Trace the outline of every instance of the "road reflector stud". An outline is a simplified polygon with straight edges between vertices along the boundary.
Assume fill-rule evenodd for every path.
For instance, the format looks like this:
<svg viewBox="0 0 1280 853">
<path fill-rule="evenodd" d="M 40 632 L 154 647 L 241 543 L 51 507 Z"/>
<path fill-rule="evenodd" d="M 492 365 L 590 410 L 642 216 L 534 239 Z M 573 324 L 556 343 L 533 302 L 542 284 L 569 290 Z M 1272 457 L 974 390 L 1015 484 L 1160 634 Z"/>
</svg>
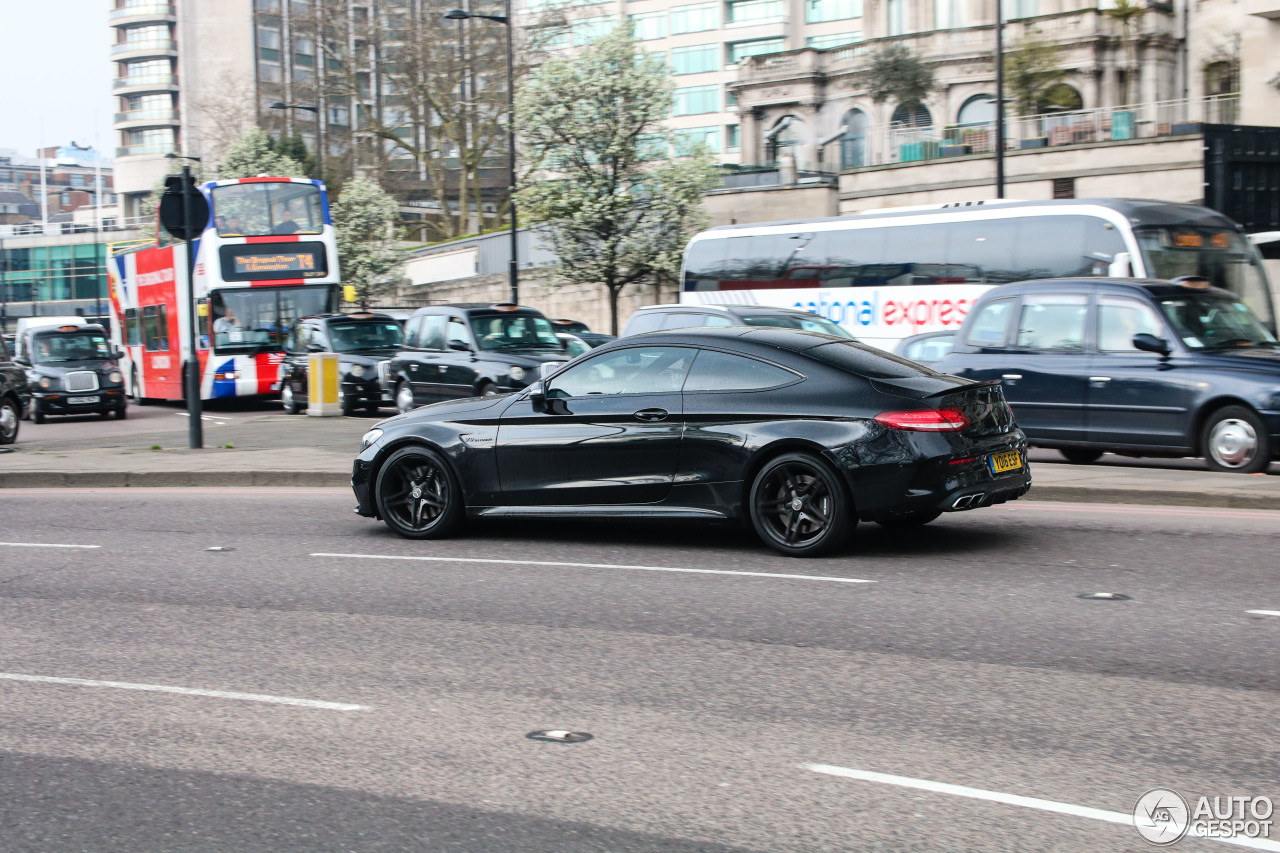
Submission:
<svg viewBox="0 0 1280 853">
<path fill-rule="evenodd" d="M 538 730 L 525 735 L 529 739 L 549 742 L 570 743 L 589 741 L 594 737 L 589 733 L 564 730 Z"/>
<path fill-rule="evenodd" d="M 1094 593 L 1088 593 L 1077 596 L 1078 598 L 1086 600 L 1114 600 L 1119 601 L 1132 600 L 1130 596 L 1121 593 L 1107 592 L 1096 592 Z"/>
</svg>

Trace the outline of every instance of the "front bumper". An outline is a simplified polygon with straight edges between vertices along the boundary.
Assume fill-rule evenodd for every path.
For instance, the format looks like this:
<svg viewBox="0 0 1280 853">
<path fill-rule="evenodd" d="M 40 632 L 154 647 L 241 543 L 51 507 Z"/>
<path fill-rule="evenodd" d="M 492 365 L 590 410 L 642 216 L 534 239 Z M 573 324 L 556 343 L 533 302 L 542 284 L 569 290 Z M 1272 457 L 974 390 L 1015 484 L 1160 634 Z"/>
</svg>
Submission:
<svg viewBox="0 0 1280 853">
<path fill-rule="evenodd" d="M 391 392 L 383 389 L 376 378 L 365 380 L 342 380 L 341 387 L 344 397 L 351 405 L 360 406 L 371 404 L 390 404 L 393 400 Z"/>
<path fill-rule="evenodd" d="M 45 415 L 66 415 L 89 414 L 114 411 L 126 407 L 126 402 L 123 387 L 102 389 L 92 392 L 76 393 L 39 391 L 32 394 L 31 409 Z M 95 398 L 93 402 L 83 402 Z"/>
</svg>

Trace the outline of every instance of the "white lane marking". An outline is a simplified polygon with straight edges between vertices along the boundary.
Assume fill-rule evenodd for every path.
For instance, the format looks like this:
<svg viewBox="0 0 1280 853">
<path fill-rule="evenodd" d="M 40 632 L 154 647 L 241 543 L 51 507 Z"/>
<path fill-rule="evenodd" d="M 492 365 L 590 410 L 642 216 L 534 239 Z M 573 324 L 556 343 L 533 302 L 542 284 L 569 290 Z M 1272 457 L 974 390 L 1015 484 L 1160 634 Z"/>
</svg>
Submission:
<svg viewBox="0 0 1280 853">
<path fill-rule="evenodd" d="M 661 572 L 723 575 L 845 583 L 875 583 L 875 580 L 807 575 L 740 571 L 591 563 L 476 558 L 356 554 L 342 553 L 311 553 L 313 557 L 447 562 L 580 568 L 601 568 Z"/>
<path fill-rule="evenodd" d="M 49 543 L 31 543 L 9 542 L 0 542 L 0 546 L 9 547 L 26 547 L 49 548 L 82 549 L 97 549 L 103 547 L 99 545 L 57 544 Z"/>
<path fill-rule="evenodd" d="M 803 769 L 834 776 L 903 787 L 1004 804 L 1125 825 L 1133 827 L 1133 814 L 1110 811 L 1072 804 L 974 788 L 953 784 L 816 763 L 805 763 L 798 766 Z M 1280 842 L 1243 837 L 1221 838 L 1188 832 L 1188 837 L 1195 837 L 1258 850 L 1280 851 Z"/>
<path fill-rule="evenodd" d="M 92 687 L 99 687 L 237 700 L 341 711 L 368 710 L 366 706 L 353 704 L 230 691 L 222 691 L 149 684 L 32 675 L 13 673 L 0 673 L 0 680 Z"/>
<path fill-rule="evenodd" d="M 1248 614 L 1268 616 L 1275 616 L 1280 617 L 1280 611 L 1268 610 L 1249 610 L 1245 612 Z"/>
<path fill-rule="evenodd" d="M 1127 504 L 1079 504 L 1064 502 L 1060 503 L 1048 501 L 1026 501 L 1019 504 L 1009 503 L 990 508 L 999 511 L 1036 511 L 1066 513 L 1109 514 L 1123 514 L 1168 517 L 1196 517 L 1275 520 L 1279 511 L 1224 508 L 1219 510 L 1190 508 L 1173 506 L 1147 506 Z"/>
<path fill-rule="evenodd" d="M 202 413 L 201 419 L 205 421 L 218 422 L 225 422 L 233 419 L 234 418 L 223 416 L 217 416 L 207 415 Z M 190 417 L 189 412 L 174 412 L 173 414 L 177 416 Z"/>
</svg>

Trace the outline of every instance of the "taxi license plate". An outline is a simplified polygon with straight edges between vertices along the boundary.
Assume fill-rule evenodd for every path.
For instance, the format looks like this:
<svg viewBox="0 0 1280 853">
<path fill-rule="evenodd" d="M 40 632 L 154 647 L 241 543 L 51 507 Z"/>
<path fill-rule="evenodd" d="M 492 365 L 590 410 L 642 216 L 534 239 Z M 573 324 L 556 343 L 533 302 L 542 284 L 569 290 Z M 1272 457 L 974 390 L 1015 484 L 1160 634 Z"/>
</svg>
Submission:
<svg viewBox="0 0 1280 853">
<path fill-rule="evenodd" d="M 97 403 L 101 400 L 100 396 L 84 396 L 80 397 L 69 397 L 67 401 L 70 404 L 88 404 Z"/>
<path fill-rule="evenodd" d="M 993 473 L 1001 473 L 1022 468 L 1021 454 L 1017 451 L 1008 451 L 991 455 L 989 459 L 989 464 Z"/>
</svg>

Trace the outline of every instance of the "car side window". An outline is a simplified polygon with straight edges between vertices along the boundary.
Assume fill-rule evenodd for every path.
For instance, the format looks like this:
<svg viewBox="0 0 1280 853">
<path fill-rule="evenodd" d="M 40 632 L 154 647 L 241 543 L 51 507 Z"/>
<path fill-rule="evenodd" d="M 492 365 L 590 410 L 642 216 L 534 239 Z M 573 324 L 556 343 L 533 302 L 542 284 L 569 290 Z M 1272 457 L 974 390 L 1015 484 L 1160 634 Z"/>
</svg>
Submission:
<svg viewBox="0 0 1280 853">
<path fill-rule="evenodd" d="M 1084 345 L 1087 305 L 1087 296 L 1074 294 L 1032 294 L 1023 297 L 1017 332 L 1016 347 L 1023 349 L 1059 352 L 1082 352 Z"/>
<path fill-rule="evenodd" d="M 0 336 L 0 361 L 8 362 L 10 359 L 4 339 Z"/>
<path fill-rule="evenodd" d="M 418 331 L 418 346 L 424 349 L 433 350 L 443 350 L 445 346 L 445 331 L 446 319 L 444 315 L 427 315 L 421 318 L 423 319 Z"/>
<path fill-rule="evenodd" d="M 1012 298 L 992 300 L 982 306 L 974 316 L 965 339 L 969 346 L 998 348 L 1006 345 L 1010 314 L 1014 303 Z"/>
<path fill-rule="evenodd" d="M 450 318 L 447 327 L 447 336 L 449 343 L 460 342 L 470 347 L 470 340 L 466 324 L 461 320 L 457 318 Z"/>
<path fill-rule="evenodd" d="M 709 350 L 701 350 L 698 354 L 690 371 L 683 390 L 687 392 L 720 391 L 746 391 L 773 388 L 796 381 L 800 376 L 792 371 L 750 358 Z"/>
<path fill-rule="evenodd" d="M 660 312 L 636 312 L 629 321 L 625 330 L 625 335 L 639 334 L 658 330 L 662 326 L 663 316 Z"/>
<path fill-rule="evenodd" d="M 925 361 L 930 362 L 942 360 L 951 350 L 954 338 L 950 335 L 930 337 L 915 341 L 908 345 L 903 355 L 907 358 L 916 361 Z"/>
<path fill-rule="evenodd" d="M 1160 337 L 1166 337 L 1163 325 L 1154 311 L 1147 305 L 1135 299 L 1103 296 L 1098 299 L 1097 317 L 1098 321 L 1098 349 L 1105 352 L 1131 352 L 1136 350 L 1132 342 L 1133 336 L 1144 333 Z"/>
<path fill-rule="evenodd" d="M 668 330 L 697 327 L 704 326 L 711 319 L 708 315 L 690 312 L 674 312 L 666 315 L 662 328 Z"/>
<path fill-rule="evenodd" d="M 547 398 L 564 398 L 609 395 L 680 392 L 696 350 L 680 347 L 633 347 L 608 352 L 569 367 L 553 378 L 546 392 Z"/>
<path fill-rule="evenodd" d="M 406 325 L 405 332 L 405 345 L 413 347 L 418 346 L 418 333 L 424 318 L 420 315 L 411 317 Z"/>
<path fill-rule="evenodd" d="M 709 327 L 716 327 L 731 326 L 735 324 L 730 318 L 712 315 L 705 317 L 705 325 Z"/>
</svg>

